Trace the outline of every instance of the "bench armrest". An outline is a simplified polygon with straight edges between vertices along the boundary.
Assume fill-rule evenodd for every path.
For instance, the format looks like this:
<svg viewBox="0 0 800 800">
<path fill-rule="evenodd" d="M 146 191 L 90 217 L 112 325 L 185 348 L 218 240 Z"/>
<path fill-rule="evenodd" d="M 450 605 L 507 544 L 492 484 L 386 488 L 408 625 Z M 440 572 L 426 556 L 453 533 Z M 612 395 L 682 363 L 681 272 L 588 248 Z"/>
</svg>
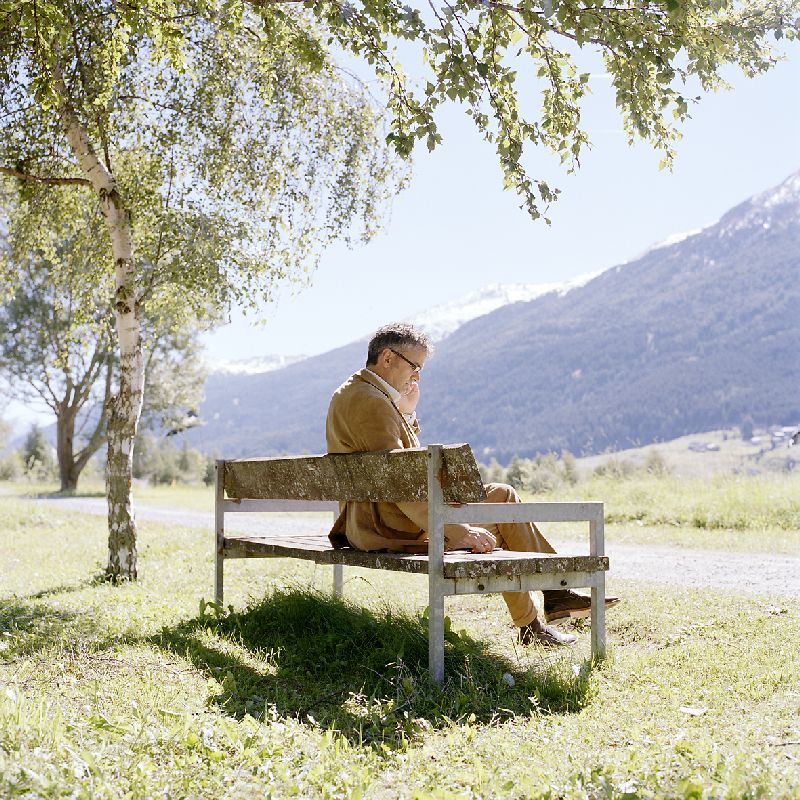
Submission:
<svg viewBox="0 0 800 800">
<path fill-rule="evenodd" d="M 482 523 L 541 522 L 569 522 L 578 521 L 589 522 L 590 530 L 590 555 L 604 556 L 604 509 L 603 502 L 586 502 L 494 503 L 469 503 L 456 506 L 445 506 L 440 510 L 442 524 L 455 523 L 466 523 L 478 525 Z"/>
</svg>

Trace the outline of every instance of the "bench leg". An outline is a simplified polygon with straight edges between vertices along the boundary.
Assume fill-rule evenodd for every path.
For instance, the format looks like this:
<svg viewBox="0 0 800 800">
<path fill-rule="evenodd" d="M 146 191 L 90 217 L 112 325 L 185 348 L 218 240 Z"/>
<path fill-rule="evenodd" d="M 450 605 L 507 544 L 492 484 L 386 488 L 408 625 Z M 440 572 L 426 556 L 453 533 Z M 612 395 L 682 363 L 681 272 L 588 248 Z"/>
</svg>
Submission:
<svg viewBox="0 0 800 800">
<path fill-rule="evenodd" d="M 429 613 L 428 630 L 429 646 L 429 673 L 433 681 L 438 684 L 442 684 L 444 677 L 444 596 L 434 580 L 430 580 L 429 587 Z"/>
<path fill-rule="evenodd" d="M 442 465 L 442 445 L 429 445 L 427 449 L 428 454 L 427 473 L 428 495 L 428 531 L 429 535 L 428 552 L 429 608 L 429 673 L 432 681 L 440 685 L 444 678 L 444 598 L 445 582 L 443 569 L 444 547 L 444 528 L 443 511 L 446 507 L 444 501 L 441 483 Z"/>
<path fill-rule="evenodd" d="M 215 563 L 215 603 L 222 605 L 224 597 L 223 586 L 223 556 L 217 553 Z"/>
<path fill-rule="evenodd" d="M 223 478 L 224 468 L 224 461 L 217 461 L 216 465 L 215 488 L 215 602 L 221 605 L 223 601 L 223 588 L 224 574 L 223 570 L 224 558 L 224 512 L 222 506 L 224 498 Z"/>
<path fill-rule="evenodd" d="M 343 593 L 343 564 L 334 564 L 333 583 L 333 594 L 337 597 L 342 597 Z"/>
<path fill-rule="evenodd" d="M 605 572 L 601 571 L 595 574 L 595 581 L 592 586 L 591 593 L 591 652 L 593 660 L 602 660 L 605 656 L 606 646 L 605 623 Z"/>
</svg>

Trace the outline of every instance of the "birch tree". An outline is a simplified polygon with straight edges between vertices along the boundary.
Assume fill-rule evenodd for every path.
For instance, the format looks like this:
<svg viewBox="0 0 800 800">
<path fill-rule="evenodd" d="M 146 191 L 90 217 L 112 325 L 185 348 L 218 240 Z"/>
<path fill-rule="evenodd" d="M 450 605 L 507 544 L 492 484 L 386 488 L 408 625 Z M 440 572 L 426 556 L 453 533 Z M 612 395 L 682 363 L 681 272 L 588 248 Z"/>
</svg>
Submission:
<svg viewBox="0 0 800 800">
<path fill-rule="evenodd" d="M 385 195 L 395 189 L 393 158 L 383 143 L 378 117 L 363 88 L 337 71 L 327 57 L 308 13 L 256 15 L 235 4 L 144 2 L 134 6 L 101 0 L 79 2 L 43 0 L 0 4 L 0 171 L 16 181 L 44 186 L 70 186 L 91 192 L 99 205 L 110 242 L 119 387 L 110 399 L 107 429 L 107 491 L 109 507 L 109 551 L 107 571 L 111 577 L 137 577 L 136 532 L 131 493 L 131 462 L 144 391 L 145 354 L 142 348 L 141 323 L 144 304 L 177 302 L 193 313 L 235 302 L 253 303 L 269 294 L 276 282 L 311 269 L 320 250 L 335 238 L 372 235 Z M 137 257 L 136 221 L 153 257 L 148 263 Z M 195 241 L 194 259 L 188 264 L 181 245 Z"/>
<path fill-rule="evenodd" d="M 497 154 L 505 186 L 519 193 L 522 206 L 536 219 L 559 192 L 526 167 L 525 150 L 550 149 L 572 170 L 589 140 L 581 124 L 581 102 L 591 85 L 590 75 L 575 66 L 580 49 L 601 53 L 629 139 L 643 138 L 662 151 L 667 165 L 696 91 L 724 87 L 721 68 L 734 63 L 753 76 L 775 63 L 774 40 L 797 37 L 798 0 L 471 0 L 434 0 L 414 5 L 392 0 L 148 0 L 0 0 L 0 171 L 21 181 L 85 186 L 97 196 L 111 241 L 115 286 L 114 304 L 120 365 L 120 388 L 112 400 L 108 434 L 109 574 L 136 577 L 135 532 L 130 494 L 131 455 L 144 386 L 139 309 L 157 290 L 195 299 L 198 305 L 250 301 L 296 269 L 310 266 L 320 249 L 360 220 L 359 235 L 372 234 L 384 186 L 392 184 L 392 166 L 362 87 L 345 79 L 331 58 L 331 49 L 366 63 L 380 81 L 391 125 L 385 140 L 400 156 L 408 156 L 419 141 L 431 149 L 442 143 L 434 115 L 443 103 L 460 103 Z M 150 266 L 137 262 L 132 223 L 144 193 L 161 199 L 158 255 Z M 208 259 L 185 269 L 169 215 L 179 209 L 182 241 L 192 232 L 207 241 Z M 423 62 L 411 68 L 425 75 L 417 85 L 407 79 L 396 46 L 405 41 L 403 53 Z M 519 97 L 522 86 L 532 87 L 538 102 Z"/>
</svg>

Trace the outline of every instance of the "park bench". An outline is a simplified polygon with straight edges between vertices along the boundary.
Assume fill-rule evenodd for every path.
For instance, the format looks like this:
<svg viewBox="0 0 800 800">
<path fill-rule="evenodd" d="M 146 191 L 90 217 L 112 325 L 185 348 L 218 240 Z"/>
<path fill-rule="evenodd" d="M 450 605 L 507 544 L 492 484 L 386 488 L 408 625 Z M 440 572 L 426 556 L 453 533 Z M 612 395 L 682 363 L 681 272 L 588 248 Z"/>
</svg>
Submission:
<svg viewBox="0 0 800 800">
<path fill-rule="evenodd" d="M 223 603 L 224 560 L 239 558 L 282 557 L 305 559 L 334 566 L 334 593 L 342 595 L 344 566 L 392 570 L 429 576 L 429 669 L 434 682 L 444 680 L 444 600 L 445 596 L 582 587 L 591 587 L 591 656 L 602 659 L 605 649 L 604 601 L 608 559 L 604 554 L 603 503 L 595 502 L 487 503 L 478 467 L 468 444 L 385 451 L 285 458 L 217 460 L 215 515 L 216 529 L 215 600 Z M 267 534 L 227 536 L 225 530 L 226 513 L 320 511 L 339 512 L 339 501 L 428 501 L 429 546 L 427 555 L 334 549 L 325 533 L 294 535 Z M 444 524 L 453 523 L 521 522 L 589 522 L 589 555 L 570 555 L 515 552 L 499 549 L 487 554 L 474 554 L 464 551 L 444 552 Z"/>
</svg>

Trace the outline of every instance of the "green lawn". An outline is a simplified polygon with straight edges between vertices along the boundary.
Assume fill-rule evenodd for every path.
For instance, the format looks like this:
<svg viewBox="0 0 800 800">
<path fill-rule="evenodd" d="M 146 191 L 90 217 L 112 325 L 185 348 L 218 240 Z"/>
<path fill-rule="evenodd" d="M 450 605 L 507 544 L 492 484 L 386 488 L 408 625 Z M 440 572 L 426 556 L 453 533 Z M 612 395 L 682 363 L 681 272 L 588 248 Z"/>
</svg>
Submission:
<svg viewBox="0 0 800 800">
<path fill-rule="evenodd" d="M 527 500 L 602 500 L 605 504 L 607 541 L 628 544 L 666 544 L 680 547 L 796 554 L 800 553 L 800 475 L 773 474 L 753 477 L 718 475 L 706 478 L 638 477 L 621 480 L 594 478 L 541 495 L 523 497 Z M 134 488 L 135 503 L 162 508 L 176 508 L 212 512 L 214 505 L 213 488 L 199 485 L 155 486 L 140 484 Z M 0 484 L 0 495 L 27 496 L 55 493 L 57 486 L 19 482 Z M 548 528 L 554 540 L 560 544 L 585 538 L 583 529 L 574 525 L 553 525 Z M 103 496 L 103 486 L 99 481 L 81 483 L 79 494 L 85 496 Z"/>
<path fill-rule="evenodd" d="M 556 653 L 516 647 L 500 597 L 450 600 L 446 685 L 440 689 L 427 684 L 425 630 L 417 618 L 426 601 L 426 583 L 417 576 L 348 570 L 345 594 L 356 605 L 339 604 L 308 588 L 328 589 L 331 574 L 312 564 L 274 560 L 242 561 L 227 566 L 226 597 L 234 612 L 198 607 L 211 594 L 212 556 L 207 532 L 141 523 L 139 582 L 114 587 L 96 579 L 105 560 L 104 519 L 42 510 L 25 499 L 2 497 L 0 513 L 0 797 L 154 798 L 370 797 L 445 798 L 797 798 L 800 792 L 800 623 L 796 597 L 747 598 L 711 590 L 676 591 L 627 580 L 609 583 L 626 601 L 607 615 L 611 657 L 598 668 L 588 662 L 588 629 L 581 627 L 578 647 Z M 737 531 L 760 549 L 759 525 L 783 531 L 785 515 L 754 512 Z M 741 484 L 744 509 L 770 507 L 760 486 Z M 639 530 L 655 537 L 647 499 Z M 687 502 L 664 491 L 663 502 L 680 510 Z M 714 537 L 722 529 L 692 529 Z"/>
</svg>

